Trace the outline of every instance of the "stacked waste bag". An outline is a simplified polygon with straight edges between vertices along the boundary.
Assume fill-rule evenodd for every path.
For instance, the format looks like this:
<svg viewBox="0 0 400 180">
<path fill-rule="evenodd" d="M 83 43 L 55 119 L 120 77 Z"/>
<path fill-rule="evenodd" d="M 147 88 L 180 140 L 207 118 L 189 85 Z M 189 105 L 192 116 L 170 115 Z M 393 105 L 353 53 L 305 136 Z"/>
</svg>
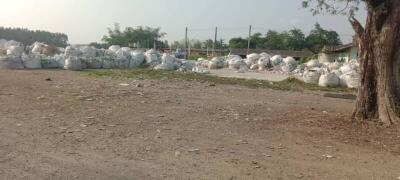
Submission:
<svg viewBox="0 0 400 180">
<path fill-rule="evenodd" d="M 64 69 L 76 71 L 87 69 L 129 69 L 141 67 L 145 65 L 156 70 L 181 71 L 206 74 L 213 70 L 226 68 L 239 73 L 244 73 L 250 71 L 267 71 L 300 77 L 306 83 L 314 84 L 326 87 L 336 87 L 359 88 L 359 63 L 355 60 L 342 63 L 337 62 L 329 63 L 321 63 L 317 60 L 312 60 L 304 64 L 300 64 L 292 57 L 283 57 L 279 55 L 271 55 L 266 53 L 256 54 L 257 53 L 249 54 L 245 59 L 236 55 L 230 55 L 222 57 L 215 57 L 210 60 L 201 58 L 196 61 L 176 58 L 175 54 L 171 54 L 167 53 L 161 54 L 156 50 L 152 49 L 145 51 L 123 47 L 116 45 L 111 46 L 107 49 L 99 49 L 88 46 L 69 46 L 65 48 L 61 48 L 53 47 L 43 43 L 37 42 L 29 46 L 24 46 L 22 43 L 0 39 L 0 69 Z"/>
<path fill-rule="evenodd" d="M 241 73 L 249 71 L 266 71 L 299 77 L 306 83 L 314 84 L 325 87 L 335 87 L 358 88 L 360 83 L 359 80 L 359 65 L 357 60 L 351 60 L 347 62 L 339 63 L 340 62 L 325 63 L 321 63 L 317 60 L 312 60 L 304 64 L 300 64 L 292 57 L 283 57 L 279 55 L 270 55 L 266 53 L 257 54 L 253 53 L 248 55 L 245 60 L 236 55 L 230 55 L 223 57 L 214 58 L 210 61 L 203 59 L 199 59 L 196 64 L 195 72 L 208 73 L 209 70 L 227 68 L 236 72 Z"/>
</svg>

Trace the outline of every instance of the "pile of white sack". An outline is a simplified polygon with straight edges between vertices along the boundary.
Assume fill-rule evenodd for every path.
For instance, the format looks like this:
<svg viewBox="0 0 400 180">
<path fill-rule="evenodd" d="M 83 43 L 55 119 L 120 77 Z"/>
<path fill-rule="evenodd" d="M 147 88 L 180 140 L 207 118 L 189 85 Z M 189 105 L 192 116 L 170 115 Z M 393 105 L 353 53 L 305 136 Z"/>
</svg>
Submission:
<svg viewBox="0 0 400 180">
<path fill-rule="evenodd" d="M 0 38 L 0 69 L 62 69 L 72 70 L 95 69 L 125 69 L 138 68 L 144 65 L 149 66 L 156 70 L 187 71 L 198 73 L 210 73 L 211 70 L 227 68 L 239 73 L 244 73 L 248 71 L 268 71 L 301 77 L 307 83 L 317 84 L 321 86 L 332 87 L 343 86 L 341 87 L 355 88 L 359 87 L 359 65 L 356 60 L 345 63 L 321 63 L 317 60 L 312 60 L 305 64 L 299 64 L 294 58 L 290 57 L 283 58 L 279 55 L 271 55 L 266 53 L 256 54 L 249 54 L 246 59 L 242 59 L 240 56 L 230 55 L 223 57 L 215 57 L 210 60 L 201 58 L 196 61 L 178 59 L 174 55 L 166 53 L 162 54 L 155 50 L 151 49 L 145 52 L 127 47 L 122 47 L 115 45 L 111 46 L 107 49 L 98 49 L 88 46 L 69 46 L 65 48 L 55 48 L 42 43 L 38 42 L 26 47 L 21 43 L 14 41 L 7 41 Z M 56 53 L 50 53 L 55 51 Z"/>
<path fill-rule="evenodd" d="M 305 71 L 303 74 L 303 78 L 304 82 L 313 84 L 317 84 L 324 87 L 339 87 L 354 88 L 358 88 L 360 84 L 360 75 L 359 64 L 356 60 L 352 60 L 348 62 L 344 63 L 332 62 L 334 63 L 321 63 L 317 60 L 310 60 L 306 65 Z"/>
<path fill-rule="evenodd" d="M 201 68 L 215 69 L 228 68 L 235 71 L 239 73 L 243 73 L 249 71 L 264 71 L 266 70 L 289 74 L 293 72 L 298 68 L 298 64 L 296 60 L 291 57 L 283 58 L 279 55 L 272 56 L 266 53 L 258 54 L 254 53 L 248 55 L 246 59 L 242 59 L 240 56 L 234 55 L 229 55 L 225 57 L 216 57 L 209 61 L 204 59 L 199 59 L 196 67 Z"/>
<path fill-rule="evenodd" d="M 29 46 L 23 46 L 22 43 L 0 39 L 0 69 L 63 69 L 72 70 L 95 69 L 124 69 L 137 68 L 147 64 L 157 70 L 169 70 L 192 71 L 196 66 L 196 62 L 187 60 L 178 59 L 174 56 L 169 54 L 164 54 L 162 55 L 157 51 L 153 49 L 144 52 L 140 50 L 135 50 L 128 47 L 122 47 L 115 45 L 111 46 L 107 49 L 98 49 L 88 46 L 69 46 L 65 48 L 58 48 L 55 54 L 52 55 L 48 52 L 49 46 L 43 43 L 37 42 Z"/>
<path fill-rule="evenodd" d="M 0 69 L 22 69 L 24 68 L 23 59 L 23 53 L 24 55 L 25 48 L 21 43 L 14 41 L 8 41 L 1 39 L 0 40 Z"/>
<path fill-rule="evenodd" d="M 283 58 L 279 55 L 275 55 L 273 56 L 269 54 L 265 53 L 257 54 L 253 53 L 248 55 L 246 60 L 245 61 L 249 69 L 255 71 L 263 71 L 267 70 L 281 73 L 290 74 L 294 72 L 298 67 L 298 63 L 293 57 L 289 57 Z"/>
<path fill-rule="evenodd" d="M 283 58 L 279 55 L 272 56 L 266 53 L 257 54 L 253 53 L 248 55 L 246 59 L 242 59 L 240 56 L 234 55 L 229 55 L 225 57 L 218 57 L 211 59 L 213 60 L 199 59 L 196 63 L 193 71 L 201 73 L 207 73 L 211 70 L 215 69 L 228 68 L 236 72 L 241 73 L 249 71 L 267 71 L 300 77 L 307 83 L 314 84 L 325 87 L 336 87 L 359 88 L 359 65 L 357 61 L 353 60 L 346 63 L 340 63 L 336 62 L 332 63 L 321 63 L 317 60 L 312 60 L 304 64 L 300 64 L 292 57 Z"/>
</svg>

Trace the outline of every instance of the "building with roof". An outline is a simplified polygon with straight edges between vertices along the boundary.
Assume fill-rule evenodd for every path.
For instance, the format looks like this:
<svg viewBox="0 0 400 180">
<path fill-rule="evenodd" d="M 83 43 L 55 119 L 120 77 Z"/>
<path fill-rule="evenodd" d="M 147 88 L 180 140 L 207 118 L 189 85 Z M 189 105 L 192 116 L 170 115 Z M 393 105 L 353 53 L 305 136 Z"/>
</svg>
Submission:
<svg viewBox="0 0 400 180">
<path fill-rule="evenodd" d="M 350 43 L 348 44 L 336 46 L 326 47 L 319 53 L 318 58 L 320 62 L 347 62 L 351 60 L 357 59 L 358 55 L 358 50 L 356 46 L 355 47 L 353 43 Z"/>
</svg>

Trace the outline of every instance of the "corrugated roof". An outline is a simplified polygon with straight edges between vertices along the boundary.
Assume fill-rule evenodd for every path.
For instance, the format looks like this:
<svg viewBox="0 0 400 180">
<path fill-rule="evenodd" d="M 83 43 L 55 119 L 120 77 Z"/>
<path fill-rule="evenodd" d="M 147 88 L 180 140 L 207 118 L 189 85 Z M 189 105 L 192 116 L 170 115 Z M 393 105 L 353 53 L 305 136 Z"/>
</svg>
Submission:
<svg viewBox="0 0 400 180">
<path fill-rule="evenodd" d="M 333 53 L 342 51 L 350 49 L 354 46 L 353 43 L 350 43 L 348 44 L 336 46 L 330 46 L 324 47 L 323 52 L 328 53 Z"/>
</svg>

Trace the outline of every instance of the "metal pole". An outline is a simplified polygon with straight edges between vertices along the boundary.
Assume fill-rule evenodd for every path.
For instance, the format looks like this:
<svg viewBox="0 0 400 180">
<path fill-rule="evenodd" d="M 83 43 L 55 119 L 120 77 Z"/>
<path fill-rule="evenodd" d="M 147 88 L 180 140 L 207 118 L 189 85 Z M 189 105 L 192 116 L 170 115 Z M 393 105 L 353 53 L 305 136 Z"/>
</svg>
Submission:
<svg viewBox="0 0 400 180">
<path fill-rule="evenodd" d="M 219 55 L 222 56 L 223 46 L 223 41 L 224 40 L 220 39 L 220 45 L 221 47 L 220 48 Z"/>
<path fill-rule="evenodd" d="M 188 59 L 188 27 L 186 27 L 185 32 L 185 59 Z"/>
<path fill-rule="evenodd" d="M 215 30 L 215 35 L 213 49 L 213 56 L 215 56 L 216 49 L 217 39 L 218 27 L 216 27 Z"/>
<path fill-rule="evenodd" d="M 250 25 L 249 31 L 248 44 L 247 51 L 247 55 L 248 55 L 250 50 L 251 36 L 252 26 Z"/>
<path fill-rule="evenodd" d="M 188 43 L 188 57 L 192 56 L 191 55 L 191 45 L 192 44 Z M 190 41 L 190 40 L 189 39 L 189 41 Z"/>
</svg>

